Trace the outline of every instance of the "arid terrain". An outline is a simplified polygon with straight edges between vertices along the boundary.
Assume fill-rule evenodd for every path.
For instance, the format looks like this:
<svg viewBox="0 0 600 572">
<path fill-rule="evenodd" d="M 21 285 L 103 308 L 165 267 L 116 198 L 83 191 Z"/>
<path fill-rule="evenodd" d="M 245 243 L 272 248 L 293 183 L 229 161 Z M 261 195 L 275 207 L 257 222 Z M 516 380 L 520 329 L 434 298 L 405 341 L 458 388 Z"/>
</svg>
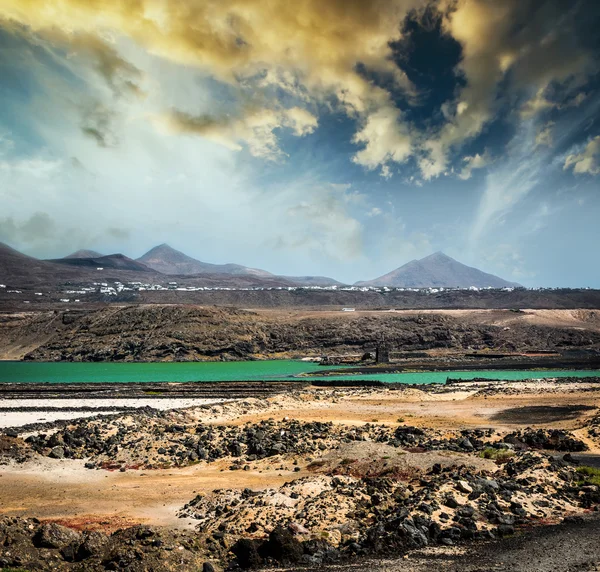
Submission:
<svg viewBox="0 0 600 572">
<path fill-rule="evenodd" d="M 432 310 L 380 311 L 368 310 L 351 312 L 293 309 L 247 309 L 182 305 L 114 305 L 94 309 L 9 312 L 0 314 L 0 359 L 21 359 L 47 361 L 125 361 L 230 360 L 356 354 L 373 351 L 383 338 L 393 352 L 429 351 L 439 354 L 446 352 L 470 353 L 477 351 L 513 353 L 555 351 L 561 354 L 582 350 L 594 352 L 600 349 L 600 312 L 596 310 Z"/>
<path fill-rule="evenodd" d="M 527 543 L 540 527 L 551 537 L 554 525 L 573 531 L 582 549 L 560 565 L 545 553 L 546 562 L 555 562 L 553 570 L 596 570 L 600 562 L 598 547 L 589 540 L 600 498 L 600 379 L 599 378 L 512 382 L 463 382 L 449 385 L 336 388 L 300 387 L 262 398 L 246 398 L 185 409 L 124 411 L 97 417 L 6 430 L 1 438 L 0 505 L 1 566 L 29 569 L 90 570 L 218 570 L 239 568 L 308 566 L 317 569 L 354 563 L 357 558 L 374 570 L 423 570 L 435 560 L 441 570 L 452 570 L 464 556 L 463 569 L 477 570 L 480 549 L 493 570 L 534 570 L 506 564 L 494 555 L 520 549 L 532 551 L 535 542 L 552 542 L 543 538 Z"/>
<path fill-rule="evenodd" d="M 600 555 L 594 536 L 600 523 L 600 377 L 576 377 L 508 381 L 472 380 L 410 386 L 397 383 L 317 380 L 309 376 L 277 382 L 197 383 L 136 383 L 2 384 L 0 416 L 0 567 L 30 570 L 230 570 L 260 568 L 325 570 L 413 570 L 482 570 L 563 571 L 598 570 Z M 219 361 L 294 358 L 323 359 L 322 373 L 336 373 L 336 363 L 355 363 L 354 372 L 380 373 L 415 370 L 600 369 L 600 314 L 588 309 L 422 310 L 354 310 L 241 308 L 159 304 L 102 304 L 74 309 L 32 307 L 30 311 L 7 311 L 0 317 L 0 358 L 35 361 Z M 392 363 L 374 363 L 375 352 L 384 343 Z"/>
</svg>

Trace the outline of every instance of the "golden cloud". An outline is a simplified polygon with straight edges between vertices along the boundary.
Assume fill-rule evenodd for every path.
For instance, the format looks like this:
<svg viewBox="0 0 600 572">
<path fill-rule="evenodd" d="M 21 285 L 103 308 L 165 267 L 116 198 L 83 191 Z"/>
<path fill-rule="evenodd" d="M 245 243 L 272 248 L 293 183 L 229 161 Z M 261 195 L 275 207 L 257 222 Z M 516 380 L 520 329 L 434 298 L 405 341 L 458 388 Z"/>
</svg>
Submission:
<svg viewBox="0 0 600 572">
<path fill-rule="evenodd" d="M 207 115 L 193 115 L 177 110 L 172 110 L 168 113 L 153 119 L 170 133 L 201 135 L 234 150 L 241 150 L 243 142 L 253 156 L 275 160 L 282 155 L 278 145 L 278 141 L 274 130 L 280 127 L 288 128 L 297 136 L 303 136 L 312 132 L 317 126 L 317 118 L 302 108 L 295 107 L 287 109 L 248 109 L 240 116 L 226 116 L 218 117 Z"/>
<path fill-rule="evenodd" d="M 73 50 L 86 52 L 94 59 L 97 70 L 115 91 L 138 93 L 139 72 L 119 55 L 114 46 L 123 38 L 129 38 L 155 56 L 204 70 L 220 81 L 263 94 L 264 109 L 231 119 L 170 113 L 161 120 L 173 131 L 210 137 L 236 149 L 244 142 L 255 155 L 270 156 L 278 150 L 274 128 L 289 127 L 296 136 L 308 133 L 317 125 L 312 114 L 297 107 L 286 111 L 272 111 L 280 106 L 272 93 L 284 91 L 297 101 L 336 105 L 360 123 L 353 142 L 363 146 L 352 160 L 370 169 L 381 167 L 386 175 L 390 173 L 389 163 L 402 163 L 415 153 L 425 180 L 447 171 L 449 151 L 481 133 L 485 125 L 495 116 L 498 87 L 511 71 L 515 84 L 532 92 L 531 113 L 543 112 L 543 92 L 552 81 L 565 81 L 569 76 L 583 72 L 590 60 L 584 50 L 567 45 L 569 31 L 554 31 L 552 12 L 537 11 L 529 22 L 527 13 L 535 0 L 438 0 L 436 5 L 443 17 L 443 30 L 462 45 L 462 58 L 456 72 L 463 75 L 466 83 L 453 100 L 444 105 L 445 124 L 429 132 L 417 132 L 395 106 L 390 91 L 376 85 L 357 70 L 361 66 L 385 76 L 410 98 L 416 91 L 404 72 L 393 62 L 390 44 L 400 38 L 402 21 L 411 10 L 423 10 L 432 3 L 428 0 L 303 0 L 292 2 L 269 0 L 0 0 L 0 17 L 69 45 Z"/>
</svg>

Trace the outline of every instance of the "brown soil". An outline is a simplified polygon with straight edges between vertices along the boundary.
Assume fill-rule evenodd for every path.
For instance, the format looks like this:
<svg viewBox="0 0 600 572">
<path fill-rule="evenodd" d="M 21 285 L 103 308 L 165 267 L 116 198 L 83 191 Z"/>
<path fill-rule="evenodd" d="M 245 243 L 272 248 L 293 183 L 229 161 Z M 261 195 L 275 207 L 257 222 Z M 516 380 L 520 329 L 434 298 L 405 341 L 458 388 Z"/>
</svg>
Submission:
<svg viewBox="0 0 600 572">
<path fill-rule="evenodd" d="M 207 492 L 224 487 L 261 489 L 280 485 L 303 475 L 293 471 L 292 464 L 287 471 L 276 470 L 267 460 L 258 471 L 227 471 L 229 463 L 221 462 L 199 465 L 175 470 L 129 471 L 123 473 L 116 471 L 91 471 L 84 468 L 82 462 L 74 460 L 62 460 L 38 459 L 23 466 L 2 467 L 0 471 L 0 514 L 31 517 L 59 521 L 64 519 L 77 523 L 78 527 L 96 529 L 114 530 L 119 522 L 142 523 L 175 527 L 190 527 L 190 521 L 177 518 L 176 511 L 199 492 Z"/>
<path fill-rule="evenodd" d="M 293 458 L 266 459 L 252 463 L 251 470 L 229 471 L 230 461 L 205 462 L 185 468 L 122 472 L 84 469 L 82 461 L 37 457 L 20 465 L 10 463 L 0 467 L 0 514 L 32 516 L 55 519 L 76 519 L 96 527 L 108 518 L 106 527 L 112 529 L 114 519 L 172 526 L 189 526 L 188 522 L 176 518 L 176 511 L 198 493 L 224 487 L 260 489 L 278 486 L 310 473 L 305 469 L 309 462 L 305 457 L 297 459 L 301 472 L 294 472 Z M 416 426 L 446 430 L 469 428 L 492 428 L 500 432 L 508 432 L 528 426 L 571 430 L 591 447 L 589 454 L 600 455 L 600 444 L 586 437 L 583 424 L 595 414 L 600 402 L 600 391 L 562 393 L 562 387 L 543 382 L 519 384 L 523 391 L 529 388 L 532 392 L 519 395 L 488 397 L 473 397 L 477 390 L 457 388 L 451 393 L 432 394 L 414 389 L 395 391 L 384 389 L 340 390 L 314 389 L 294 397 L 283 396 L 272 398 L 253 408 L 246 405 L 241 409 L 232 404 L 216 409 L 212 423 L 235 425 L 267 418 L 281 419 L 288 418 L 304 421 L 329 421 L 351 425 L 360 425 L 376 421 L 394 427 L 404 423 Z M 552 411 L 552 417 L 514 416 L 514 411 L 539 411 L 540 406 Z M 405 465 L 409 457 L 396 461 Z"/>
</svg>

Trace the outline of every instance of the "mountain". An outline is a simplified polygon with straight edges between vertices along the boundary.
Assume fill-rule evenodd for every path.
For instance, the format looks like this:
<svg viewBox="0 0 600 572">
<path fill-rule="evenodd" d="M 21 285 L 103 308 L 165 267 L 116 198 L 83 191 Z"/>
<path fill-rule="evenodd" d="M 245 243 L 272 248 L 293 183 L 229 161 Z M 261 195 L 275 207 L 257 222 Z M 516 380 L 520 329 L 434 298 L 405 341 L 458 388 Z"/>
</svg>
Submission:
<svg viewBox="0 0 600 572">
<path fill-rule="evenodd" d="M 420 260 L 414 260 L 387 274 L 373 280 L 355 283 L 359 286 L 383 286 L 411 288 L 446 287 L 455 287 L 462 288 L 475 287 L 480 288 L 491 287 L 496 288 L 521 286 L 493 275 L 465 265 L 457 261 L 441 252 L 437 252 Z"/>
<path fill-rule="evenodd" d="M 68 255 L 63 258 L 68 259 L 91 258 L 103 257 L 103 255 L 95 251 L 91 250 L 81 249 Z"/>
<path fill-rule="evenodd" d="M 153 272 L 153 270 L 144 264 L 127 257 L 122 254 L 118 253 L 110 255 L 94 257 L 70 257 L 48 260 L 48 262 L 55 264 L 69 265 L 81 268 L 106 268 L 122 270 L 126 270 L 140 272 Z"/>
<path fill-rule="evenodd" d="M 280 278 L 291 281 L 296 285 L 301 286 L 318 286 L 322 287 L 329 286 L 342 286 L 342 283 L 331 278 L 323 276 L 280 276 Z"/>
<path fill-rule="evenodd" d="M 234 275 L 251 275 L 259 277 L 273 277 L 274 275 L 263 270 L 251 268 L 236 264 L 213 264 L 200 261 L 188 256 L 166 244 L 162 244 L 153 248 L 136 260 L 152 269 L 164 274 L 173 275 L 223 274 Z"/>
<path fill-rule="evenodd" d="M 0 281 L 4 284 L 21 284 L 24 280 L 28 280 L 34 275 L 44 275 L 52 266 L 45 262 L 23 254 L 3 243 L 0 243 Z"/>
<path fill-rule="evenodd" d="M 40 260 L 23 254 L 5 244 L 0 243 L 0 283 L 12 288 L 56 290 L 65 285 L 97 282 L 134 281 L 149 283 L 163 284 L 169 280 L 165 275 L 151 269 L 142 263 L 120 254 L 88 258 L 66 258 L 51 260 Z M 271 275 L 261 276 L 250 274 L 205 273 L 200 275 L 183 277 L 177 279 L 180 286 L 224 287 L 235 288 L 276 287 L 287 287 L 295 285 L 289 280 Z"/>
<path fill-rule="evenodd" d="M 133 261 L 138 267 L 134 269 L 128 263 L 129 259 L 120 255 L 116 255 L 94 259 L 74 259 L 40 260 L 23 254 L 0 242 L 0 282 L 18 288 L 54 288 L 59 284 L 63 284 L 67 282 L 85 282 L 115 280 L 139 280 L 141 276 L 148 276 L 149 269 Z M 101 272 L 96 270 L 106 263 L 106 269 Z M 143 267 L 144 273 L 139 272 Z"/>
</svg>

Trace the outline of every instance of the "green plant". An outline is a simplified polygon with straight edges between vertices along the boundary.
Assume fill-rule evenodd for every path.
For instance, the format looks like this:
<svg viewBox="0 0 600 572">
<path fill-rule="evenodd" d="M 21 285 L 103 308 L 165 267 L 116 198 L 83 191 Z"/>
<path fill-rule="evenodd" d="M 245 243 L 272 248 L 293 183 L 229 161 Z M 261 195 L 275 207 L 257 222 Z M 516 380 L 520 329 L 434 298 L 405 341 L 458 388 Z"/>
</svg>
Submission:
<svg viewBox="0 0 600 572">
<path fill-rule="evenodd" d="M 585 481 L 583 481 L 583 484 L 590 484 L 600 486 L 600 468 L 597 468 L 589 466 L 581 466 L 576 469 L 577 473 L 585 477 Z"/>
<path fill-rule="evenodd" d="M 398 418 L 397 421 L 398 423 L 402 423 L 405 422 L 405 419 L 402 417 Z"/>
<path fill-rule="evenodd" d="M 505 462 L 514 456 L 514 451 L 507 449 L 498 449 L 491 447 L 489 447 L 480 452 L 480 457 L 487 459 L 494 460 L 500 462 Z"/>
</svg>

